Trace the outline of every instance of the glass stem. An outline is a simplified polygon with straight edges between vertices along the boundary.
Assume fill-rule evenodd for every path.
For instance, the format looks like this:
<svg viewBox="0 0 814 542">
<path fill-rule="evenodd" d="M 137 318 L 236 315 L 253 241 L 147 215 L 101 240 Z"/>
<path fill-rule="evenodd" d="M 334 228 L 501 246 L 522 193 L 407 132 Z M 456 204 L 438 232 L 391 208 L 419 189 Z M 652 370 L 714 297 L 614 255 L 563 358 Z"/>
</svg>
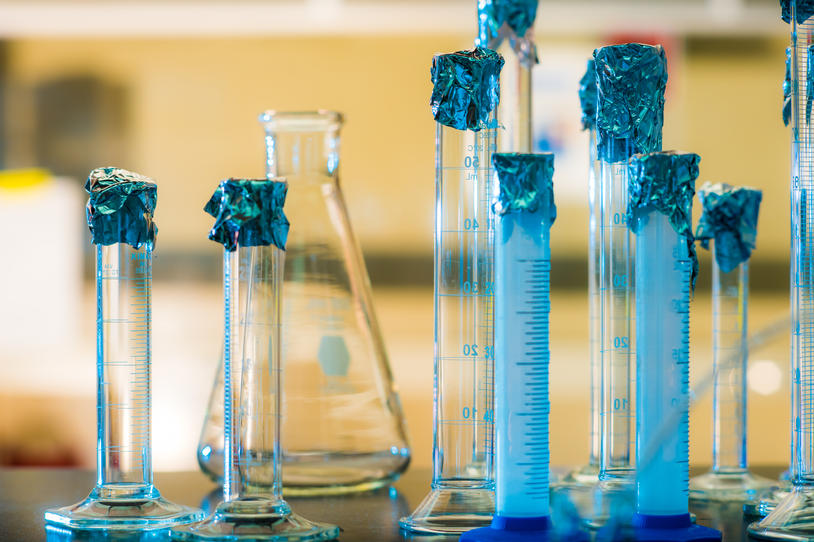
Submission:
<svg viewBox="0 0 814 542">
<path fill-rule="evenodd" d="M 598 166 L 596 159 L 596 129 L 592 127 L 588 130 L 589 138 L 589 180 L 588 184 L 589 206 L 589 255 L 588 259 L 589 271 L 589 339 L 590 373 L 590 443 L 589 464 L 597 467 L 600 463 L 601 423 L 602 400 L 601 389 L 601 309 L 602 293 L 600 289 L 600 281 L 601 213 L 601 208 Z"/>
<path fill-rule="evenodd" d="M 746 444 L 746 384 L 746 376 L 748 356 L 747 339 L 748 263 L 744 262 L 728 273 L 722 272 L 715 258 L 713 258 L 712 294 L 713 298 L 713 364 L 714 384 L 713 411 L 714 415 L 713 438 L 713 471 L 717 473 L 728 473 L 743 472 L 747 469 Z"/>
<path fill-rule="evenodd" d="M 147 245 L 135 250 L 127 244 L 121 243 L 107 246 L 97 245 L 97 433 L 97 490 L 103 497 L 130 496 L 149 493 L 152 488 L 150 416 L 151 322 L 151 247 Z"/>
</svg>

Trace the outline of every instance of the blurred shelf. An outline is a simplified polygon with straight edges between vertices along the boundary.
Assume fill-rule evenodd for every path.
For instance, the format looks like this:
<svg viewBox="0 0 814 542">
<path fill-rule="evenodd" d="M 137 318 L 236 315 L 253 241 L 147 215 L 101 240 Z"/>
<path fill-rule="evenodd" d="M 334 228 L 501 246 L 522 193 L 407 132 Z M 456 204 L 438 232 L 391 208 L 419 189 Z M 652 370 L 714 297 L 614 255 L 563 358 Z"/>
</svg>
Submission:
<svg viewBox="0 0 814 542">
<path fill-rule="evenodd" d="M 164 2 L 153 0 L 140 1 L 102 0 L 5 0 L 0 2 L 0 38 L 20 38 L 37 36 L 100 37 L 288 36 L 293 35 L 368 35 L 458 33 L 473 34 L 476 18 L 476 0 L 296 0 L 274 1 L 244 0 L 234 1 L 175 0 Z M 763 0 L 638 0 L 618 1 L 596 0 L 541 1 L 536 28 L 539 34 L 551 35 L 611 33 L 654 33 L 748 35 L 781 35 L 788 32 L 788 26 L 781 22 L 779 4 Z"/>
</svg>

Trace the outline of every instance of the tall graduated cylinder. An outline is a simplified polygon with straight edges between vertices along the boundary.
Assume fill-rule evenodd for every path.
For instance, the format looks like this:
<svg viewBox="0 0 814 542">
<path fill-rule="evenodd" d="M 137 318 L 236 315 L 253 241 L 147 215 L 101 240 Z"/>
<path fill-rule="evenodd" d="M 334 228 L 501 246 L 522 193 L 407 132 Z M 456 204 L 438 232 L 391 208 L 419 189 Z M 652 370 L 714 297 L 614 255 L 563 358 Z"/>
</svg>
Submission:
<svg viewBox="0 0 814 542">
<path fill-rule="evenodd" d="M 494 51 L 478 47 L 470 50 L 434 56 L 432 69 L 433 89 L 431 101 L 435 121 L 436 170 L 435 187 L 434 287 L 435 339 L 434 360 L 433 473 L 431 491 L 412 514 L 399 522 L 404 530 L 424 533 L 460 533 L 489 523 L 494 511 L 493 444 L 494 412 L 494 306 L 494 241 L 492 153 L 496 151 L 498 124 L 495 114 L 499 97 L 499 76 L 504 60 Z"/>
<path fill-rule="evenodd" d="M 635 374 L 633 370 L 634 311 L 634 261 L 632 237 L 627 225 L 628 185 L 628 161 L 633 154 L 660 150 L 663 119 L 664 93 L 667 77 L 665 52 L 661 47 L 629 43 L 599 48 L 594 53 L 597 96 L 596 128 L 597 132 L 597 156 L 600 163 L 600 199 L 601 204 L 599 289 L 601 293 L 602 422 L 600 477 L 609 489 L 616 482 L 624 484 L 632 483 L 635 443 Z"/>
</svg>

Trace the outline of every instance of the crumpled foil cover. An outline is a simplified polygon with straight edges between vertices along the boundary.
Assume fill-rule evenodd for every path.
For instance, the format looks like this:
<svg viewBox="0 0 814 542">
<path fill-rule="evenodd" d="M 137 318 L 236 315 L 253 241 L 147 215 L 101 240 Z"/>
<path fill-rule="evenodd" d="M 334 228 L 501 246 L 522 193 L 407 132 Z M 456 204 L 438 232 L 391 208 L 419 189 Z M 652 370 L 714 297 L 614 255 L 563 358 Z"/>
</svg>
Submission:
<svg viewBox="0 0 814 542">
<path fill-rule="evenodd" d="M 599 48 L 594 51 L 598 99 L 596 122 L 598 158 L 608 162 L 626 161 L 631 155 L 660 151 L 662 143 L 664 93 L 668 77 L 666 57 L 663 47 L 632 43 Z"/>
<path fill-rule="evenodd" d="M 282 181 L 241 179 L 230 178 L 222 181 L 203 210 L 215 218 L 215 222 L 209 233 L 209 239 L 220 243 L 229 251 L 235 251 L 239 245 L 244 247 L 273 245 L 284 251 L 290 224 L 283 211 L 287 190 L 287 183 Z"/>
<path fill-rule="evenodd" d="M 695 194 L 695 181 L 699 173 L 700 156 L 693 153 L 682 153 L 674 151 L 664 151 L 633 155 L 628 165 L 629 181 L 627 217 L 628 225 L 635 234 L 647 221 L 647 216 L 650 212 L 657 211 L 667 216 L 675 232 L 686 238 L 690 256 L 693 262 L 691 282 L 694 289 L 698 271 L 698 263 L 692 228 L 692 201 Z"/>
<path fill-rule="evenodd" d="M 785 72 L 783 84 L 783 102 L 782 117 L 784 125 L 788 126 L 790 122 L 792 110 L 792 103 L 791 92 L 792 88 L 791 73 L 791 61 L 792 63 L 791 47 L 786 48 L 786 53 Z"/>
<path fill-rule="evenodd" d="M 536 16 L 538 0 L 478 0 L 479 33 L 478 44 L 496 51 L 507 37 L 512 48 L 518 56 L 521 63 L 530 68 L 538 62 L 537 50 L 533 40 L 533 26 Z"/>
<path fill-rule="evenodd" d="M 556 218 L 556 208 L 553 189 L 554 153 L 492 153 L 492 164 L 497 175 L 499 191 L 497 201 L 494 206 L 494 211 L 500 215 L 517 212 L 542 213 L 544 222 L 551 226 Z"/>
<path fill-rule="evenodd" d="M 814 13 L 814 0 L 796 0 L 796 20 L 798 24 L 804 24 Z M 780 4 L 782 9 L 782 20 L 787 23 L 791 23 L 791 2 L 795 0 L 780 0 Z"/>
<path fill-rule="evenodd" d="M 703 210 L 696 231 L 696 238 L 700 241 L 703 248 L 709 249 L 709 240 L 715 239 L 714 255 L 722 272 L 727 273 L 735 269 L 740 263 L 748 260 L 756 244 L 758 215 L 763 193 L 756 189 L 745 187 L 733 187 L 727 184 L 715 184 L 705 183 L 698 192 Z"/>
<path fill-rule="evenodd" d="M 493 50 L 477 47 L 472 50 L 461 51 L 449 54 L 439 54 L 434 57 L 431 70 L 431 77 L 433 84 L 431 103 L 433 118 L 438 122 L 454 129 L 477 131 L 487 127 L 491 128 L 497 126 L 487 126 L 487 121 L 491 112 L 497 108 L 500 95 L 499 76 L 505 60 Z"/>
<path fill-rule="evenodd" d="M 583 129 L 589 129 L 595 126 L 596 122 L 597 100 L 597 93 L 595 63 L 593 59 L 589 59 L 587 63 L 587 68 L 585 73 L 580 80 L 578 93 L 582 112 L 582 123 Z"/>
<path fill-rule="evenodd" d="M 154 245 L 158 230 L 153 220 L 153 216 L 157 201 L 157 186 L 152 179 L 123 169 L 112 167 L 105 167 L 91 170 L 84 187 L 89 196 L 86 211 L 87 222 L 92 235 L 92 243 L 99 245 L 110 245 L 118 243 L 127 243 L 137 250 L 144 244 Z"/>
</svg>

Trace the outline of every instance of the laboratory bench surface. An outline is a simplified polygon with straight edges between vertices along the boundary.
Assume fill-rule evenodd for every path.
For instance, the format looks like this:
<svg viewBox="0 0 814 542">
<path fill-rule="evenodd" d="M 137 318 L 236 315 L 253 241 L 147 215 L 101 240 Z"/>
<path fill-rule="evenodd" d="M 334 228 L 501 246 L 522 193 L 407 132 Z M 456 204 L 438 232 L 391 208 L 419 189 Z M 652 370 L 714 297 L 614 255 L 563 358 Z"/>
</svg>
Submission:
<svg viewBox="0 0 814 542">
<path fill-rule="evenodd" d="M 340 542 L 386 542 L 407 540 L 399 530 L 398 519 L 410 513 L 425 495 L 429 487 L 430 471 L 412 468 L 390 488 L 384 488 L 374 492 L 355 495 L 318 498 L 288 498 L 294 510 L 307 518 L 339 525 L 342 529 Z M 0 469 L 0 542 L 16 542 L 86 540 L 90 538 L 80 536 L 72 539 L 64 535 L 46 535 L 42 513 L 48 508 L 72 504 L 86 497 L 94 482 L 94 473 L 79 470 L 57 469 L 26 469 Z M 156 486 L 167 499 L 178 503 L 198 506 L 211 505 L 218 497 L 214 484 L 199 472 L 157 473 L 155 477 Z M 691 507 L 699 523 L 721 529 L 726 542 L 747 540 L 746 531 L 747 522 L 743 521 L 740 505 Z M 753 468 L 759 474 L 776 478 L 782 468 Z M 420 536 L 409 539 L 418 541 L 453 541 L 455 537 Z M 133 540 L 116 537 L 104 540 Z"/>
</svg>

